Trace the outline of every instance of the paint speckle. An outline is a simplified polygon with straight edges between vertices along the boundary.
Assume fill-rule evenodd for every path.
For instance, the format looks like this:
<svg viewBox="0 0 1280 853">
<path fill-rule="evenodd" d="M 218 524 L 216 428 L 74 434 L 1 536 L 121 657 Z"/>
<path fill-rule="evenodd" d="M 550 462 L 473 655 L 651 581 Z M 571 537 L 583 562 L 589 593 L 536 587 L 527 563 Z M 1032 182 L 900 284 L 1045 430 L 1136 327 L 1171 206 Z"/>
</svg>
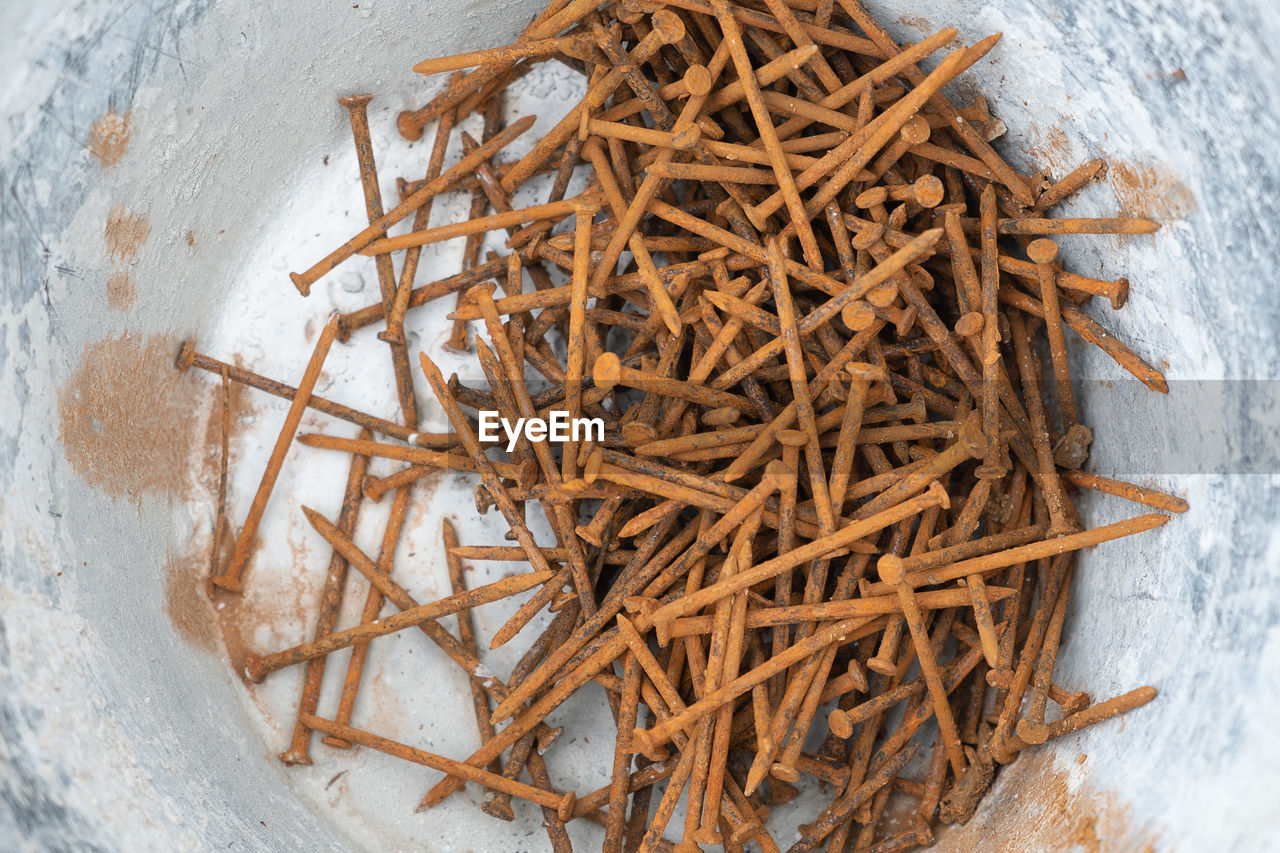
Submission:
<svg viewBox="0 0 1280 853">
<path fill-rule="evenodd" d="M 176 496 L 184 493 L 197 389 L 191 376 L 178 372 L 173 365 L 178 342 L 163 336 L 146 337 L 128 333 L 88 345 L 83 352 L 80 364 L 58 392 L 59 440 L 71 465 L 88 484 L 113 497 L 139 501 L 143 495 Z"/>
<path fill-rule="evenodd" d="M 137 288 L 129 272 L 125 270 L 118 270 L 109 277 L 106 286 L 106 291 L 108 307 L 117 311 L 125 311 L 132 307 L 137 297 Z"/>
<path fill-rule="evenodd" d="M 108 111 L 94 122 L 88 135 L 87 146 L 90 153 L 104 168 L 114 167 L 126 153 L 131 133 L 129 112 L 121 115 L 113 111 Z"/>
</svg>

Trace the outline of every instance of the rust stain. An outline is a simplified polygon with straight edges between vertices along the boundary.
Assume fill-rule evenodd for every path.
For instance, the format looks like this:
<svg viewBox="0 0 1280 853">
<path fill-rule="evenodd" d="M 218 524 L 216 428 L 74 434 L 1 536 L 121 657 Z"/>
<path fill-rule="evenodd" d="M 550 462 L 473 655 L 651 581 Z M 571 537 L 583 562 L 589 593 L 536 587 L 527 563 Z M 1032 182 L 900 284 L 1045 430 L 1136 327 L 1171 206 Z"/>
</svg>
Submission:
<svg viewBox="0 0 1280 853">
<path fill-rule="evenodd" d="M 215 611 L 215 617 L 220 630 L 224 649 L 235 674 L 245 686 L 253 700 L 266 717 L 271 718 L 266 708 L 258 700 L 256 685 L 243 676 L 243 665 L 249 653 L 263 651 L 254 647 L 251 641 L 260 616 L 255 597 L 247 595 L 238 595 L 224 592 L 215 588 L 209 595 Z"/>
<path fill-rule="evenodd" d="M 205 548 L 196 547 L 187 552 L 171 556 L 165 568 L 165 611 L 177 634 L 194 647 L 207 652 L 217 652 L 221 631 L 209 598 L 208 587 L 208 555 Z"/>
<path fill-rule="evenodd" d="M 124 205 L 116 205 L 109 214 L 105 228 L 104 235 L 108 255 L 119 261 L 132 261 L 136 256 L 139 248 L 148 239 L 151 229 L 146 217 L 126 209 Z"/>
<path fill-rule="evenodd" d="M 204 433 L 201 445 L 204 461 L 199 470 L 200 486 L 212 504 L 216 502 L 220 462 L 218 458 L 222 441 L 222 393 L 220 376 L 207 374 L 205 381 L 207 397 L 204 402 L 206 409 Z M 228 386 L 228 404 L 230 416 L 229 455 L 229 471 L 235 471 L 237 461 L 236 433 L 240 425 L 250 421 L 260 415 L 260 410 L 255 404 L 248 387 L 232 381 Z M 233 359 L 236 366 L 243 366 L 243 361 L 238 355 Z"/>
<path fill-rule="evenodd" d="M 306 603 L 314 606 L 322 580 L 314 570 L 306 577 L 280 575 L 263 571 L 252 577 L 253 588 L 242 595 L 215 591 L 213 597 L 217 609 L 216 614 L 229 659 L 238 676 L 242 676 L 243 664 L 249 652 L 266 653 L 292 646 L 311 638 L 306 632 L 306 622 L 299 617 Z M 269 629 L 269 638 L 264 643 L 256 637 L 264 626 Z M 246 685 L 252 690 L 257 686 L 245 680 Z M 230 550 L 230 538 L 226 552 Z"/>
<path fill-rule="evenodd" d="M 1014 776 L 1001 780 L 982 802 L 976 815 L 965 825 L 939 828 L 937 849 L 954 851 L 989 849 L 999 849 L 1005 853 L 1063 853 L 1082 850 L 1089 853 L 1154 853 L 1156 837 L 1151 830 L 1132 824 L 1126 805 L 1112 794 L 1073 779 L 1071 771 L 1056 769 L 1052 750 L 1039 749 L 1025 754 L 1001 772 L 1001 776 Z"/>
<path fill-rule="evenodd" d="M 209 553 L 205 550 L 205 573 L 198 583 L 212 604 L 213 614 L 229 664 L 246 689 L 249 697 L 265 720 L 287 731 L 292 725 L 292 718 L 279 716 L 260 693 L 260 685 L 249 681 L 244 674 L 244 665 L 249 653 L 269 653 L 309 640 L 307 613 L 315 606 L 324 575 L 313 566 L 291 572 L 267 571 L 261 566 L 250 576 L 250 585 L 244 594 L 229 593 L 212 587 L 208 573 Z M 234 533 L 228 532 L 219 560 L 228 559 L 234 541 Z M 305 557 L 308 549 L 298 547 L 290 536 L 290 545 L 295 555 Z M 236 521 L 229 516 L 227 526 L 232 527 Z M 299 676 L 303 668 L 296 667 Z"/>
<path fill-rule="evenodd" d="M 307 535 L 315 535 L 306 520 L 295 517 L 291 522 L 287 541 L 292 561 L 291 566 L 284 572 L 285 592 L 292 592 L 291 612 L 294 623 L 304 626 L 309 625 L 319 601 L 332 548 L 326 545 L 323 564 L 318 564 L 311 559 L 312 549 L 307 541 Z M 282 593 L 278 610 L 282 615 L 288 605 Z M 312 639 L 310 633 L 303 639 Z"/>
<path fill-rule="evenodd" d="M 233 545 L 236 519 L 228 514 L 216 560 L 211 552 L 212 517 L 202 535 L 193 539 L 186 551 L 171 557 L 165 571 L 165 610 L 177 633 L 197 648 L 210 651 L 226 650 L 233 667 L 239 665 L 250 648 L 248 641 L 256 626 L 276 612 L 278 601 L 273 598 L 271 608 L 262 610 L 257 604 L 243 604 L 240 596 L 221 594 L 210 588 L 211 564 L 225 559 Z M 208 502 L 210 517 L 216 504 L 220 465 L 222 393 L 220 383 L 215 377 L 211 382 L 203 382 L 200 403 L 191 407 L 202 412 L 203 433 L 195 426 L 200 442 L 190 450 L 196 462 L 189 498 Z M 239 424 L 259 414 L 246 387 L 233 382 L 227 387 L 232 432 L 229 443 L 229 466 L 233 471 L 237 462 L 236 431 Z"/>
<path fill-rule="evenodd" d="M 1109 160 L 1108 178 L 1120 210 L 1119 216 L 1145 217 L 1157 220 L 1168 220 L 1184 218 L 1195 212 L 1197 205 L 1196 199 L 1187 186 L 1163 168 L 1153 164 Z"/>
<path fill-rule="evenodd" d="M 125 270 L 118 270 L 111 275 L 106 284 L 106 290 L 108 306 L 113 310 L 122 311 L 127 310 L 135 303 L 137 296 L 137 288 L 129 272 Z"/>
<path fill-rule="evenodd" d="M 131 333 L 87 345 L 78 367 L 58 391 L 59 440 L 74 469 L 90 485 L 115 498 L 126 497 L 137 503 L 143 495 L 184 496 L 188 488 L 186 473 L 198 394 L 192 376 L 176 371 L 173 362 L 178 345 L 175 339 L 165 336 L 145 337 Z"/>
<path fill-rule="evenodd" d="M 87 142 L 88 149 L 93 157 L 105 168 L 113 168 L 126 153 L 131 133 L 129 112 L 121 115 L 112 110 L 99 117 L 91 126 Z"/>
<path fill-rule="evenodd" d="M 416 488 L 418 500 L 414 502 L 424 506 L 430 506 L 436 493 L 442 484 L 444 470 L 432 472 L 418 480 Z"/>
<path fill-rule="evenodd" d="M 1033 123 L 1028 127 L 1030 138 L 1036 141 L 1024 143 L 1024 151 L 1038 161 L 1037 165 L 1050 168 L 1055 171 L 1064 170 L 1062 174 L 1080 164 L 1071 162 L 1072 150 L 1071 142 L 1061 126 L 1055 125 L 1046 128 Z M 1070 121 L 1069 117 L 1063 115 L 1059 121 L 1066 124 Z"/>
<path fill-rule="evenodd" d="M 217 653 L 221 647 L 236 674 L 243 682 L 264 716 L 272 717 L 270 710 L 259 701 L 255 684 L 243 679 L 242 666 L 249 652 L 273 651 L 302 641 L 304 602 L 315 603 L 317 579 L 313 575 L 305 577 L 263 576 L 252 591 L 243 595 L 229 594 L 213 588 L 210 582 L 210 541 L 207 533 L 192 542 L 190 550 L 171 559 L 165 569 L 165 610 L 176 632 L 197 649 Z M 229 554 L 234 540 L 233 532 L 227 530 L 220 550 L 220 559 Z M 264 648 L 254 638 L 263 626 L 270 627 L 272 638 Z"/>
<path fill-rule="evenodd" d="M 176 632 L 196 649 L 225 654 L 236 673 L 249 651 L 259 651 L 252 642 L 255 631 L 263 624 L 278 626 L 284 634 L 290 629 L 282 623 L 282 602 L 295 614 L 300 610 L 301 585 L 287 584 L 283 595 L 274 582 L 259 584 L 252 594 L 242 596 L 226 594 L 211 588 L 211 566 L 225 559 L 234 543 L 236 521 L 229 500 L 228 515 L 216 558 L 212 552 L 212 518 L 201 535 L 192 539 L 184 552 L 172 555 L 165 568 L 165 611 Z M 216 506 L 222 441 L 221 386 L 217 379 L 202 383 L 198 403 L 187 403 L 203 422 L 203 431 L 194 417 L 190 428 L 198 437 L 188 451 L 196 464 L 186 497 L 208 502 L 211 511 Z M 234 469 L 237 462 L 236 431 L 239 425 L 259 414 L 247 387 L 233 382 L 227 387 L 232 432 L 229 443 L 229 467 Z M 251 698 L 266 715 L 268 710 L 256 696 L 256 685 L 246 682 Z M 172 346 L 165 345 L 166 365 L 172 373 Z M 192 469 L 188 464 L 184 468 L 190 477 Z"/>
<path fill-rule="evenodd" d="M 176 632 L 193 646 L 204 651 L 217 652 L 222 644 L 228 643 L 226 636 L 230 620 L 219 618 L 223 611 L 215 611 L 210 581 L 212 520 L 203 536 L 195 537 L 181 553 L 172 553 L 165 568 L 165 611 Z M 220 461 L 218 457 L 221 445 L 221 390 L 218 384 L 205 384 L 201 405 L 192 407 L 202 410 L 205 424 L 201 444 L 190 451 L 198 460 L 192 492 L 202 495 L 211 507 L 216 505 Z M 254 414 L 245 386 L 234 383 L 229 386 L 228 401 L 232 418 L 232 430 L 239 419 Z M 219 555 L 228 553 L 233 541 L 232 525 L 228 524 L 224 528 Z"/>
<path fill-rule="evenodd" d="M 396 732 L 402 737 L 410 736 L 410 732 L 404 730 L 404 725 L 408 719 L 397 697 L 396 679 L 387 673 L 381 662 L 385 662 L 386 655 L 380 656 L 372 655 L 367 659 L 364 684 L 360 694 L 366 697 L 362 710 L 369 715 L 370 727 L 374 731 Z"/>
<path fill-rule="evenodd" d="M 898 19 L 902 25 L 924 32 L 933 30 L 933 25 L 928 19 L 918 15 L 903 14 Z"/>
</svg>

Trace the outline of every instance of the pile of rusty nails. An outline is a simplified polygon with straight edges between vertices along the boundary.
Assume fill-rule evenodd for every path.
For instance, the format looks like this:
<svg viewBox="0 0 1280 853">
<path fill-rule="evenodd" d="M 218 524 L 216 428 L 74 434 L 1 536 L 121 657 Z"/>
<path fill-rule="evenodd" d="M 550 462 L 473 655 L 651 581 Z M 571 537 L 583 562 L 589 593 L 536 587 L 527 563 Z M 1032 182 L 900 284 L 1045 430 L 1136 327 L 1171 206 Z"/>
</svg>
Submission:
<svg viewBox="0 0 1280 853">
<path fill-rule="evenodd" d="M 306 664 L 293 740 L 281 760 L 307 764 L 312 731 L 334 747 L 366 746 L 446 773 L 421 802 L 434 806 L 471 781 L 488 790 L 484 812 L 510 821 L 512 796 L 541 805 L 552 848 L 570 850 L 565 823 L 580 818 L 604 825 L 604 851 L 779 848 L 767 825 L 770 807 L 793 800 L 802 774 L 833 792 L 790 849 L 893 851 L 930 843 L 934 823 L 967 820 L 1000 766 L 1024 749 L 1134 709 L 1155 697 L 1149 686 L 1097 704 L 1053 680 L 1076 550 L 1164 525 L 1161 511 L 1085 529 L 1068 489 L 1098 490 L 1171 513 L 1187 509 L 1179 498 L 1081 471 L 1092 436 L 1078 418 L 1065 346 L 1067 326 L 1154 390 L 1167 391 L 1163 376 L 1081 309 L 1097 294 L 1121 308 L 1129 287 L 1063 270 L 1051 235 L 1151 233 L 1151 220 L 1048 218 L 1049 210 L 1106 170 L 1096 159 L 1058 179 L 1018 174 L 989 144 L 1004 128 L 980 100 L 957 109 L 942 88 L 994 48 L 998 35 L 963 47 L 954 28 L 899 46 L 856 0 L 619 0 L 554 0 L 510 46 L 421 62 L 419 73 L 457 72 L 441 94 L 397 122 L 410 140 L 436 128 L 424 179 L 400 182 L 401 201 L 383 211 L 363 95 L 341 99 L 350 114 L 370 225 L 292 281 L 303 295 L 332 268 L 358 254 L 374 257 L 382 300 L 328 322 L 296 389 L 183 347 L 178 361 L 221 375 L 225 397 L 217 542 L 225 525 L 227 384 L 236 380 L 292 401 L 287 418 L 229 559 L 214 556 L 213 584 L 239 593 L 262 515 L 291 444 L 349 453 L 351 468 L 337 521 L 302 510 L 333 551 L 308 643 L 239 662 L 253 682 L 289 664 Z M 369 641 L 407 628 L 418 628 L 470 677 L 480 748 L 459 761 L 359 729 L 352 718 Z M 499 508 L 515 544 L 463 546 L 447 521 L 442 538 L 455 594 L 422 604 L 394 579 L 394 557 L 416 482 L 446 468 L 478 473 L 477 508 Z M 610 784 L 581 798 L 551 780 L 542 756 L 559 734 L 546 717 L 579 689 L 600 691 L 617 722 Z M 317 396 L 313 390 L 331 344 L 373 324 L 389 346 L 403 422 L 390 421 Z M 454 293 L 452 351 L 474 350 L 488 388 L 447 380 L 424 352 L 419 365 L 452 431 L 422 433 L 403 319 Z M 534 120 L 504 121 L 504 92 L 539 62 L 562 62 L 586 77 L 586 94 L 518 160 L 498 157 Z M 553 445 L 522 440 L 503 461 L 488 459 L 470 409 L 528 418 L 556 409 L 605 420 L 604 440 Z M 507 644 L 543 609 L 555 614 L 505 682 L 484 665 L 469 608 L 532 591 L 490 644 Z M 415 282 L 423 245 L 465 237 L 464 270 L 427 284 Z M 395 493 L 377 559 L 351 543 L 361 504 Z M 353 645 L 338 709 L 327 717 L 316 710 L 326 654 Z M 527 561 L 531 570 L 470 590 L 463 585 L 465 559 Z M 335 623 L 349 566 L 369 580 L 361 624 L 340 631 Z M 360 426 L 359 438 L 296 433 L 305 408 Z M 433 199 L 448 192 L 471 195 L 469 220 L 428 227 Z M 885 831 L 880 817 L 894 792 L 916 802 L 908 830 Z M 524 509 L 540 503 L 556 543 L 536 543 Z M 512 193 L 527 185 L 546 191 L 547 202 L 516 209 Z M 405 462 L 397 474 L 367 476 L 371 456 Z M 507 253 L 480 258 L 482 238 L 503 232 Z M 464 156 L 445 169 L 446 145 L 458 130 Z M 678 803 L 686 805 L 676 844 L 664 838 Z M 484 117 L 480 140 L 458 128 L 472 112 Z M 586 172 L 586 190 L 566 198 L 572 176 Z M 412 214 L 410 233 L 386 234 Z M 928 74 L 918 63 L 944 52 Z M 456 637 L 439 620 L 457 616 Z"/>
</svg>

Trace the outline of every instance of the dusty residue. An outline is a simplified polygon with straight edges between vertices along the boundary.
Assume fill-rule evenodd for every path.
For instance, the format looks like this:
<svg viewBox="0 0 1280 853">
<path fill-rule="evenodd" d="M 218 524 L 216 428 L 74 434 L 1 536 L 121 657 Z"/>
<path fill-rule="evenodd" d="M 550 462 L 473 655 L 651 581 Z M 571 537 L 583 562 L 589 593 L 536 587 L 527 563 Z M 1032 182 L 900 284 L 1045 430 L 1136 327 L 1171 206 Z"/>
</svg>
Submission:
<svg viewBox="0 0 1280 853">
<path fill-rule="evenodd" d="M 186 474 L 197 392 L 193 378 L 174 369 L 177 341 L 165 336 L 144 337 L 128 332 L 120 337 L 106 339 L 85 347 L 79 366 L 59 390 L 59 439 L 72 466 L 87 483 L 113 497 L 137 501 L 145 494 L 173 496 L 182 495 L 187 487 Z"/>
<path fill-rule="evenodd" d="M 113 310 L 128 310 L 137 299 L 137 287 L 127 267 L 135 261 L 139 248 L 147 241 L 151 230 L 147 218 L 128 209 L 123 205 L 116 205 L 109 213 L 104 231 L 104 242 L 108 256 L 116 262 L 116 269 L 109 278 L 106 285 L 107 306 Z"/>
<path fill-rule="evenodd" d="M 130 135 L 130 113 L 121 115 L 112 110 L 99 117 L 91 127 L 87 141 L 87 147 L 92 156 L 104 167 L 109 168 L 115 166 L 127 151 Z"/>
<path fill-rule="evenodd" d="M 249 653 L 263 654 L 291 646 L 310 638 L 305 633 L 318 602 L 324 574 L 317 574 L 310 547 L 298 535 L 310 527 L 301 518 L 292 524 L 287 539 L 295 562 L 292 571 L 267 571 L 250 563 L 243 595 L 214 589 L 209 581 L 212 560 L 208 537 L 203 538 L 196 572 L 185 580 L 213 611 L 213 617 L 229 662 L 236 676 L 243 679 L 253 701 L 268 718 L 273 716 L 268 706 L 257 694 L 256 685 L 244 679 L 243 667 Z M 232 551 L 240 519 L 229 514 L 217 560 L 219 571 L 223 568 Z M 221 396 L 215 392 L 209 434 L 219 436 L 215 441 L 220 442 L 220 426 Z M 213 472 L 213 489 L 209 498 L 216 503 L 217 464 L 215 455 L 211 464 L 206 463 L 205 470 Z M 237 424 L 236 407 L 232 405 L 232 429 Z M 265 626 L 269 639 L 262 641 L 260 632 Z"/>
<path fill-rule="evenodd" d="M 209 651 L 218 651 L 220 636 L 226 648 L 244 649 L 235 608 L 228 609 L 225 602 L 234 601 L 236 597 L 219 595 L 224 607 L 216 610 L 211 598 L 213 592 L 209 581 L 212 562 L 211 530 L 215 525 L 213 517 L 217 507 L 222 437 L 222 394 L 220 381 L 216 376 L 202 381 L 196 394 L 204 395 L 198 407 L 205 412 L 205 426 L 201 443 L 191 449 L 194 466 L 188 465 L 188 476 L 195 475 L 190 491 L 209 506 L 210 521 L 203 534 L 194 538 L 183 553 L 171 555 L 165 570 L 165 610 L 177 633 L 197 648 Z M 234 432 L 240 422 L 257 414 L 246 387 L 237 383 L 229 383 L 227 397 L 231 426 L 229 450 L 234 451 Z M 218 560 L 225 560 L 234 544 L 234 519 L 226 518 Z M 232 657 L 233 663 L 241 658 Z"/>
<path fill-rule="evenodd" d="M 304 626 L 310 624 L 317 609 L 321 590 L 327 571 L 328 562 L 327 555 L 321 572 L 317 574 L 317 564 L 311 559 L 312 549 L 306 538 L 314 532 L 304 518 L 295 516 L 290 526 L 288 544 L 292 559 L 292 563 L 286 576 L 293 594 L 292 602 L 286 602 L 283 597 L 279 600 L 282 619 L 287 605 L 291 604 L 290 614 L 294 622 Z M 326 546 L 326 555 L 333 550 Z"/>
<path fill-rule="evenodd" d="M 1188 187 L 1161 167 L 1151 164 L 1109 160 L 1108 178 L 1111 185 L 1122 216 L 1134 216 L 1151 218 L 1159 221 L 1183 218 L 1194 212 L 1197 207 L 1196 201 Z"/>
<path fill-rule="evenodd" d="M 902 14 L 898 20 L 903 25 L 915 29 L 922 32 L 933 32 L 933 24 L 927 19 L 919 15 Z"/>
<path fill-rule="evenodd" d="M 235 676 L 241 679 L 255 703 L 265 715 L 268 709 L 258 701 L 254 685 L 245 678 L 243 669 L 248 653 L 268 651 L 255 648 L 252 639 L 260 617 L 256 603 L 257 596 L 249 592 L 239 595 L 216 590 L 211 593 L 211 602 L 226 654 Z"/>
<path fill-rule="evenodd" d="M 293 636 L 306 623 L 305 612 L 317 599 L 315 578 L 273 577 L 256 578 L 242 596 L 213 589 L 209 580 L 211 557 L 208 533 L 191 542 L 189 551 L 170 559 L 165 568 L 165 610 L 176 632 L 195 647 L 213 652 L 223 649 L 236 676 L 243 678 L 243 666 L 249 652 L 261 653 L 292 645 L 303 638 Z M 260 647 L 254 640 L 255 634 L 262 625 L 269 626 L 277 637 L 293 637 Z M 230 552 L 234 538 L 228 531 L 225 535 L 219 559 L 225 559 Z M 251 696 L 258 703 L 253 684 L 246 682 Z M 268 709 L 260 704 L 265 714 Z"/>
<path fill-rule="evenodd" d="M 204 404 L 208 409 L 202 448 L 199 455 L 206 460 L 200 470 L 201 487 L 206 490 L 211 501 L 216 501 L 219 465 L 218 456 L 222 442 L 222 415 L 223 395 L 221 377 L 217 374 L 200 371 L 207 398 Z M 229 467 L 233 471 L 236 463 L 236 434 L 241 424 L 259 416 L 261 412 L 254 399 L 252 390 L 243 384 L 232 381 L 227 384 L 227 405 L 229 410 L 230 430 L 228 437 L 230 454 Z M 230 360 L 238 367 L 244 367 L 242 357 L 237 356 Z"/>
<path fill-rule="evenodd" d="M 166 609 L 177 632 L 201 648 L 223 648 L 236 675 L 240 677 L 247 653 L 275 650 L 258 646 L 253 639 L 260 626 L 269 626 L 280 639 L 279 647 L 290 645 L 302 638 L 293 636 L 306 624 L 317 599 L 317 581 L 313 572 L 248 572 L 246 591 L 241 596 L 213 589 L 209 581 L 214 562 L 220 570 L 232 551 L 239 523 L 230 494 L 221 543 L 216 559 L 212 554 L 211 537 L 217 503 L 221 462 L 223 393 L 219 377 L 205 374 L 201 390 L 204 428 L 200 446 L 191 448 L 196 464 L 192 489 L 206 505 L 210 520 L 202 535 L 192 542 L 191 553 L 171 560 L 166 572 Z M 258 412 L 249 388 L 234 382 L 227 386 L 230 431 L 228 443 L 230 470 L 237 465 L 237 430 Z M 309 547 L 297 534 L 307 525 L 301 520 L 292 525 L 288 539 L 297 566 L 305 565 L 311 561 Z M 258 703 L 253 684 L 248 684 L 250 696 Z"/>
<path fill-rule="evenodd" d="M 1008 853 L 1051 853 L 1082 850 L 1087 853 L 1151 853 L 1155 850 L 1153 833 L 1131 824 L 1126 805 L 1107 792 L 1095 790 L 1086 783 L 1072 778 L 1074 772 L 1055 768 L 1052 751 L 1040 749 L 1025 754 L 1000 773 L 1017 777 L 997 784 L 979 807 L 978 813 L 965 825 L 940 828 L 937 834 L 939 849 L 955 851 L 993 849 L 997 839 L 999 849 Z"/>
<path fill-rule="evenodd" d="M 131 261 L 137 254 L 139 248 L 148 238 L 151 230 L 147 218 L 129 210 L 123 205 L 117 205 L 109 213 L 104 233 L 104 237 L 108 255 L 118 261 Z"/>
<path fill-rule="evenodd" d="M 415 484 L 416 502 L 423 506 L 429 506 L 434 496 L 442 484 L 444 471 L 434 471 L 418 479 Z"/>
<path fill-rule="evenodd" d="M 176 632 L 190 644 L 204 651 L 213 652 L 217 650 L 220 631 L 208 594 L 208 564 L 207 543 L 199 543 L 190 552 L 171 556 L 165 568 L 165 611 Z"/>
<path fill-rule="evenodd" d="M 268 722 L 286 730 L 293 725 L 290 718 L 282 718 L 272 704 L 269 694 L 260 691 L 268 686 L 251 683 L 245 675 L 244 667 L 250 653 L 266 654 L 290 647 L 310 639 L 309 626 L 319 598 L 323 577 L 314 563 L 294 571 L 269 570 L 280 567 L 255 566 L 251 563 L 247 573 L 244 593 L 236 594 L 214 589 L 210 595 L 213 612 L 228 662 L 235 676 L 242 681 L 250 699 Z M 235 534 L 228 534 L 220 555 L 220 569 L 231 553 Z M 203 578 L 191 578 L 203 595 L 210 586 Z M 237 528 L 241 519 L 228 517 L 228 524 Z M 306 559 L 306 551 L 295 547 L 295 553 Z M 301 675 L 302 667 L 295 667 L 296 674 Z M 204 558 L 207 564 L 209 557 L 206 549 Z M 296 524 L 306 526 L 305 520 Z"/>
<path fill-rule="evenodd" d="M 370 730 L 385 732 L 401 732 L 401 737 L 409 733 L 404 731 L 406 721 L 413 719 L 405 713 L 398 699 L 398 691 L 395 678 L 387 673 L 378 661 L 386 659 L 371 654 L 366 660 L 365 677 L 361 689 L 361 696 L 365 698 L 361 704 L 362 715 L 367 715 Z"/>
<path fill-rule="evenodd" d="M 119 311 L 127 310 L 135 303 L 137 296 L 137 288 L 129 272 L 125 270 L 117 270 L 109 278 L 106 284 L 106 291 L 108 307 Z"/>
<path fill-rule="evenodd" d="M 1045 127 L 1032 123 L 1029 127 L 1029 136 L 1037 141 L 1025 143 L 1023 147 L 1027 154 L 1034 158 L 1038 167 L 1049 168 L 1056 176 L 1060 171 L 1063 175 L 1080 164 L 1071 162 L 1072 150 L 1070 140 L 1060 125 Z M 1059 120 L 1064 124 L 1070 121 L 1068 117 L 1064 116 Z"/>
<path fill-rule="evenodd" d="M 196 488 L 208 503 L 211 529 L 216 526 L 216 513 L 220 475 L 223 419 L 223 387 L 218 374 L 203 374 L 207 397 L 205 403 L 207 414 L 204 421 L 205 426 L 201 446 L 193 450 L 193 458 L 199 460 L 194 472 L 197 479 Z M 237 430 L 260 414 L 248 387 L 237 382 L 229 382 L 226 387 L 226 403 L 229 417 L 228 448 L 228 472 L 234 471 L 237 464 Z M 235 520 L 227 516 L 224 520 L 219 560 L 226 559 L 234 544 Z M 237 366 L 243 366 L 238 355 L 234 360 Z M 231 504 L 231 494 L 227 495 L 227 503 Z M 208 551 L 207 543 L 203 548 Z"/>
</svg>

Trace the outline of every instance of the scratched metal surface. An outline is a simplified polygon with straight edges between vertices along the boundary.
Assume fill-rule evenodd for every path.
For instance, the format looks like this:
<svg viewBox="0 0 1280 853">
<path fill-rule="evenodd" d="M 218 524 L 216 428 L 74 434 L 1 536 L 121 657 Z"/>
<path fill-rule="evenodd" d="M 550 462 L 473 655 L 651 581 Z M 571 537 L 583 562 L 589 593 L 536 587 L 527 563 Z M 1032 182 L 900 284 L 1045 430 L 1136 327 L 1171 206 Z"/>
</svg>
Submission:
<svg viewBox="0 0 1280 853">
<path fill-rule="evenodd" d="M 164 617 L 161 571 L 175 544 L 168 499 L 115 500 L 81 482 L 59 448 L 55 400 L 85 345 L 125 330 L 186 336 L 210 327 L 225 289 L 306 158 L 337 143 L 347 133 L 336 115 L 317 122 L 318 106 L 357 89 L 411 105 L 422 93 L 403 70 L 423 55 L 498 43 L 537 2 L 364 2 L 332 5 L 186 2 L 127 4 L 87 2 L 0 5 L 0 404 L 0 848 L 24 850 L 213 850 L 360 849 L 371 842 L 291 795 L 289 778 L 243 722 L 237 683 L 222 658 L 189 648 Z M 1079 354 L 1087 417 L 1097 433 L 1093 464 L 1185 495 L 1193 510 L 1159 532 L 1085 556 L 1078 572 L 1060 680 L 1101 698 L 1150 682 L 1162 692 L 1152 707 L 1040 752 L 1075 795 L 1103 798 L 1124 816 L 1095 821 L 1101 849 L 1258 850 L 1276 846 L 1280 744 L 1269 721 L 1280 698 L 1280 467 L 1273 464 L 1277 410 L 1267 388 L 1224 407 L 1189 380 L 1277 380 L 1280 309 L 1274 270 L 1280 251 L 1273 208 L 1280 186 L 1280 14 L 1268 0 L 1221 5 L 1200 0 L 914 2 L 872 4 L 901 40 L 954 23 L 969 42 L 999 29 L 1005 40 L 968 77 L 1010 129 L 1002 147 L 1019 166 L 1048 162 L 1057 174 L 1096 154 L 1153 170 L 1152 187 L 1178 201 L 1155 240 L 1078 239 L 1064 249 L 1075 270 L 1110 278 L 1124 272 L 1134 281 L 1131 303 L 1117 314 L 1096 306 L 1093 314 L 1166 370 L 1187 413 L 1166 424 L 1160 406 L 1108 408 L 1100 404 L 1123 374 L 1094 352 Z M 221 235 L 195 271 L 179 252 L 180 229 L 158 229 L 138 275 L 140 298 L 127 314 L 105 310 L 106 265 L 82 262 L 111 205 L 122 200 L 162 221 Z M 1039 847 L 1098 849 L 1058 808 L 1017 789 L 1030 761 L 1007 769 L 974 820 L 992 847 L 1013 844 L 1020 819 L 1050 825 Z M 109 108 L 133 114 L 130 155 L 105 174 L 84 151 L 90 123 Z M 1071 209 L 1092 216 L 1132 200 L 1115 180 L 1090 188 Z M 1088 502 L 1093 524 L 1131 513 L 1114 501 Z M 1157 464 L 1134 465 L 1145 445 L 1173 447 Z M 420 845 L 434 848 L 429 816 L 422 818 Z"/>
</svg>

